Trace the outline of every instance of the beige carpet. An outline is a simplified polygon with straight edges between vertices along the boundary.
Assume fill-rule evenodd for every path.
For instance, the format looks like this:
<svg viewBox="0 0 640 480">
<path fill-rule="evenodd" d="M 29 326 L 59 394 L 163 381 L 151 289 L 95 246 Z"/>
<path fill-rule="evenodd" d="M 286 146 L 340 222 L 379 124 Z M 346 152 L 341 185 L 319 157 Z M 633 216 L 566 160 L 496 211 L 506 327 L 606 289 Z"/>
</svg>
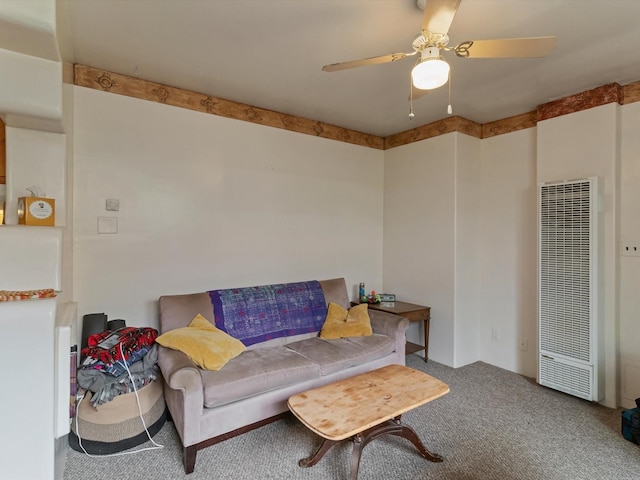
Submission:
<svg viewBox="0 0 640 480">
<path fill-rule="evenodd" d="M 431 361 L 427 365 L 416 355 L 407 356 L 407 366 L 425 371 L 450 385 L 451 393 L 404 415 L 402 420 L 413 427 L 430 450 L 443 456 L 444 462 L 436 464 L 423 459 L 408 441 L 395 437 L 380 438 L 369 444 L 363 452 L 358 480 L 418 479 L 469 480 L 640 480 L 640 448 L 624 439 L 620 433 L 620 412 L 536 385 L 532 380 L 480 362 L 456 370 Z M 72 450 L 68 452 L 64 480 L 85 480 L 140 479 L 171 480 L 185 478 L 190 480 L 235 479 L 310 479 L 348 479 L 351 445 L 347 443 L 333 449 L 314 467 L 304 469 L 297 466 L 298 460 L 309 455 L 321 440 L 292 418 L 280 421 L 198 452 L 194 474 L 184 475 L 181 447 L 172 423 L 168 422 L 153 439 L 165 447 L 160 450 L 118 457 L 90 458 Z M 150 446 L 150 442 L 134 449 Z"/>
</svg>

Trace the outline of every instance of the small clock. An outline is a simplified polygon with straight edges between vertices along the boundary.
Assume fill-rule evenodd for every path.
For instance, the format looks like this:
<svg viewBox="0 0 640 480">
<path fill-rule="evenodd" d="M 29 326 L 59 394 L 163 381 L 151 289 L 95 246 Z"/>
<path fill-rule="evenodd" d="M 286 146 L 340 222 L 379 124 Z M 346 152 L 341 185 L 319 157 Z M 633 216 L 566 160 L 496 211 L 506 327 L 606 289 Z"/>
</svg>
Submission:
<svg viewBox="0 0 640 480">
<path fill-rule="evenodd" d="M 55 199 L 32 197 L 20 197 L 18 200 L 18 223 L 21 225 L 48 226 L 55 226 Z"/>
</svg>

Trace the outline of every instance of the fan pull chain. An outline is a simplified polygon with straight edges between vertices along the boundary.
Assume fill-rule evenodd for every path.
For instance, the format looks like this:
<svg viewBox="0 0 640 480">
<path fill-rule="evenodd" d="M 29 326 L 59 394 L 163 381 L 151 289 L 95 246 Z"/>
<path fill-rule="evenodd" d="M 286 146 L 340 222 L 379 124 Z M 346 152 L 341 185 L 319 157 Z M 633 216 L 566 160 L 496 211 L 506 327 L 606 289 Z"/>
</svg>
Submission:
<svg viewBox="0 0 640 480">
<path fill-rule="evenodd" d="M 449 70 L 448 92 L 449 94 L 449 102 L 447 110 L 447 112 L 450 116 L 452 114 L 451 97 L 451 70 Z"/>
<path fill-rule="evenodd" d="M 409 76 L 410 82 L 410 111 L 408 116 L 409 120 L 413 120 L 415 116 L 413 109 L 413 88 L 412 79 L 411 75 Z"/>
</svg>

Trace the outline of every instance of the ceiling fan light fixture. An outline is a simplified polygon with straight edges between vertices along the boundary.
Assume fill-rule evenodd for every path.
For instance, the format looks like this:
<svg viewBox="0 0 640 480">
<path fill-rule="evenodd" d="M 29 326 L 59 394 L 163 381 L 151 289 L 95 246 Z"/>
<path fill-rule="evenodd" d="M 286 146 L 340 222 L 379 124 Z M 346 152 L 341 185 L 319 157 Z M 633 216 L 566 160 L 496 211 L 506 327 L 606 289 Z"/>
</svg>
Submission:
<svg viewBox="0 0 640 480">
<path fill-rule="evenodd" d="M 449 77 L 450 65 L 439 57 L 439 49 L 434 47 L 430 47 L 423 50 L 421 56 L 421 61 L 413 69 L 411 73 L 412 81 L 414 86 L 419 89 L 426 90 L 438 88 L 446 83 Z"/>
</svg>

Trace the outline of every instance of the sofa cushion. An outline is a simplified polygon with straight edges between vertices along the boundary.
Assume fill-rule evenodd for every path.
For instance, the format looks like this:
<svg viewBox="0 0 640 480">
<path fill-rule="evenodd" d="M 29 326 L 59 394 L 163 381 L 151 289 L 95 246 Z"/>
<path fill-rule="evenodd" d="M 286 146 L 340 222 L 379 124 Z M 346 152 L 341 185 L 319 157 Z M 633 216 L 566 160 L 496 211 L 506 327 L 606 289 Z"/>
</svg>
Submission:
<svg viewBox="0 0 640 480">
<path fill-rule="evenodd" d="M 331 302 L 328 306 L 328 312 L 319 336 L 325 339 L 334 339 L 347 337 L 368 336 L 372 334 L 372 329 L 370 319 L 368 313 L 368 307 L 367 303 L 355 306 L 348 310 L 337 304 Z"/>
<path fill-rule="evenodd" d="M 247 350 L 227 363 L 224 368 L 218 371 L 209 371 L 201 370 L 204 392 L 204 407 L 211 408 L 240 400 L 251 396 L 280 388 L 320 376 L 320 367 L 308 359 L 283 346 L 264 348 L 252 350 Z"/>
<path fill-rule="evenodd" d="M 347 368 L 380 358 L 394 352 L 394 340 L 384 335 L 374 334 L 370 336 L 353 337 L 337 339 L 324 339 L 316 337 L 289 344 L 287 348 L 300 354 L 318 365 L 323 376 Z"/>
<path fill-rule="evenodd" d="M 159 297 L 160 321 L 160 334 L 170 330 L 187 326 L 198 313 L 213 324 L 214 320 L 210 297 L 205 291 L 201 293 L 174 295 L 167 295 Z"/>
<path fill-rule="evenodd" d="M 348 309 L 351 306 L 345 279 L 343 278 L 336 278 L 334 279 L 324 280 L 320 281 L 320 284 L 324 293 L 325 300 L 327 304 L 331 302 L 338 304 Z"/>
<path fill-rule="evenodd" d="M 198 314 L 187 327 L 173 329 L 156 338 L 156 342 L 165 347 L 181 351 L 187 355 L 195 364 L 204 369 L 219 370 L 231 359 L 243 352 L 247 348 L 239 341 L 217 328 L 202 316 Z"/>
</svg>

